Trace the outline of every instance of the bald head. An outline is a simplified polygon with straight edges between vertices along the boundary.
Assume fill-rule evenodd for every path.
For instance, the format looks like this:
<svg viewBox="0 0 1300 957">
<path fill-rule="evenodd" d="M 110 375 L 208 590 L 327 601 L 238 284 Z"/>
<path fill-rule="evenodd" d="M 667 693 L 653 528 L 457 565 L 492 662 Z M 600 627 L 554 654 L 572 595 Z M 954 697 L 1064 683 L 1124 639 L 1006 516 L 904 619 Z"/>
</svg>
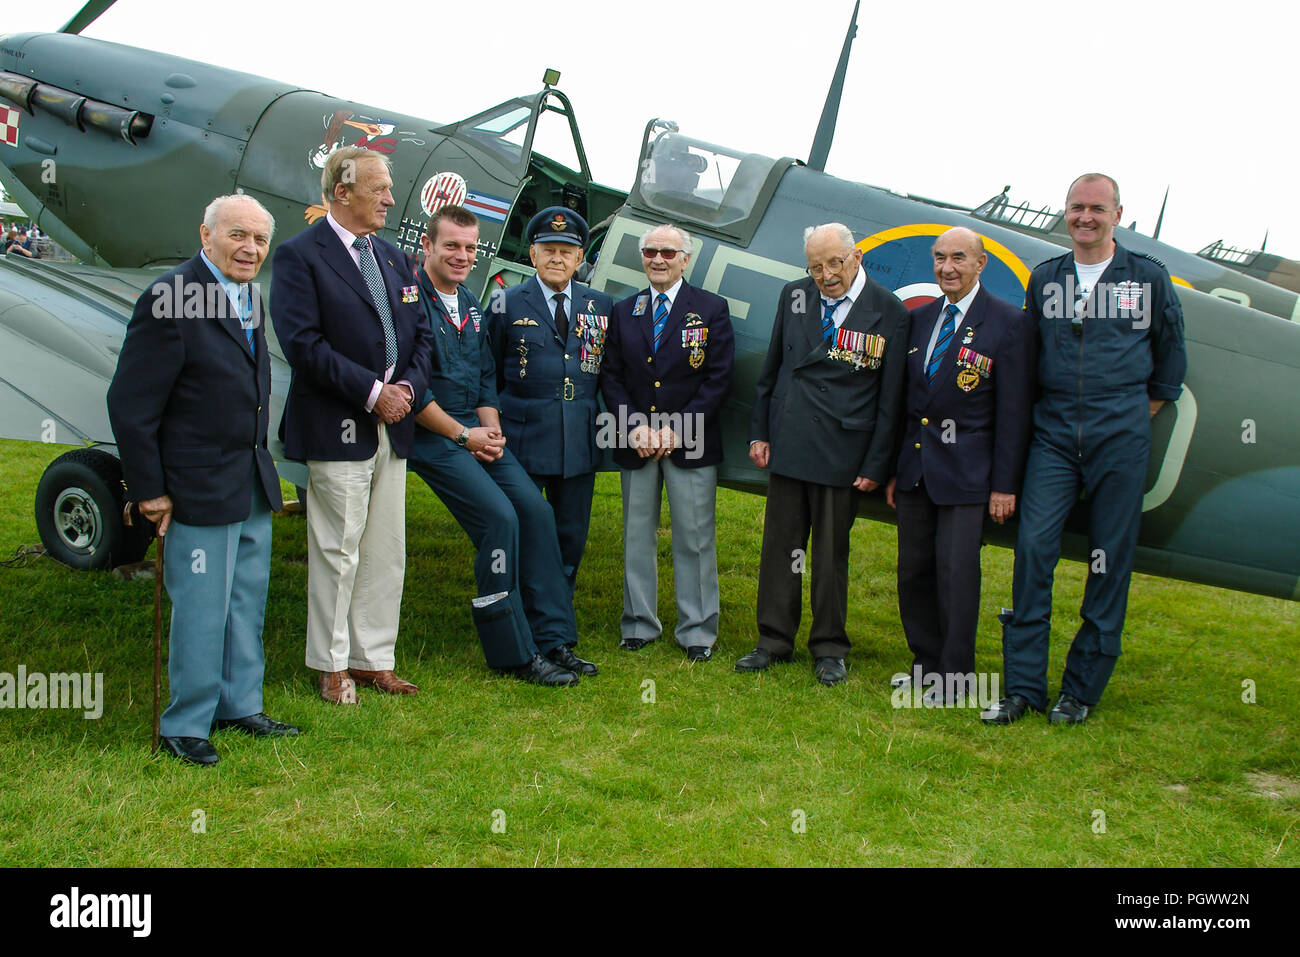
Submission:
<svg viewBox="0 0 1300 957">
<path fill-rule="evenodd" d="M 949 303 L 957 303 L 967 296 L 977 281 L 988 260 L 982 237 L 974 231 L 964 227 L 954 227 L 941 234 L 932 246 L 935 279 Z"/>
</svg>

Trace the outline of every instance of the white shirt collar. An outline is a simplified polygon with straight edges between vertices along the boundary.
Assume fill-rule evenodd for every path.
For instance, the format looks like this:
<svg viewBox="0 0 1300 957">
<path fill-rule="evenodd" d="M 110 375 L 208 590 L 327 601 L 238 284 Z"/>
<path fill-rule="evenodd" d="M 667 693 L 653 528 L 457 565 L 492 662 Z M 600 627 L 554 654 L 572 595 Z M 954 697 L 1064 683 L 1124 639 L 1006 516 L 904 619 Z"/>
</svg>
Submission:
<svg viewBox="0 0 1300 957">
<path fill-rule="evenodd" d="M 555 296 L 562 294 L 566 296 L 566 311 L 571 312 L 573 300 L 572 289 L 573 284 L 571 279 L 564 289 L 558 292 L 547 285 L 539 277 L 535 275 L 535 279 L 543 294 L 545 300 L 554 312 L 555 304 Z"/>
<path fill-rule="evenodd" d="M 980 283 L 977 279 L 970 291 L 956 304 L 958 308 L 958 321 L 960 322 L 968 313 L 972 303 L 981 288 Z M 946 297 L 944 297 L 944 308 L 940 309 L 941 314 L 949 303 Z"/>
<path fill-rule="evenodd" d="M 681 276 L 669 289 L 664 291 L 667 300 L 666 305 L 671 310 L 683 283 L 683 278 Z M 652 304 L 656 302 L 659 292 L 652 286 L 647 287 L 650 294 Z"/>
<path fill-rule="evenodd" d="M 326 216 L 326 220 L 341 242 L 352 251 L 352 244 L 358 236 L 340 225 L 332 215 L 332 212 L 327 212 Z"/>
</svg>

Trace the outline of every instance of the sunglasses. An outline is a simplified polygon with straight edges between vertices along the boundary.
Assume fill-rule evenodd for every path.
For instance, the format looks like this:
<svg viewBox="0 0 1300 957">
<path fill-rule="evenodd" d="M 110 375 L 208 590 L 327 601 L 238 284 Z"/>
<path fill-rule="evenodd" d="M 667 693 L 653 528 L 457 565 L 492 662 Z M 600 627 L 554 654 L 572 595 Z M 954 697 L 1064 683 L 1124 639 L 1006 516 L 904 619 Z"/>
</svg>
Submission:
<svg viewBox="0 0 1300 957">
<path fill-rule="evenodd" d="M 653 248 L 644 248 L 640 251 L 645 260 L 653 260 L 657 255 L 662 257 L 666 261 L 670 261 L 674 259 L 681 250 L 670 248 L 661 249 Z"/>
</svg>

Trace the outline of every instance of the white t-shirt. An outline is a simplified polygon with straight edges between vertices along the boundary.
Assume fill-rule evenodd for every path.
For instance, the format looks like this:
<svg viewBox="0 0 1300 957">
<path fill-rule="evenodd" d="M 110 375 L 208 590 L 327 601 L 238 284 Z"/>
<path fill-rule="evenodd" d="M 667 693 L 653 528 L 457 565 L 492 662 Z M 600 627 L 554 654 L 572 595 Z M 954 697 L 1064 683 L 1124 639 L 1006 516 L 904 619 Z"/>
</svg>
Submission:
<svg viewBox="0 0 1300 957">
<path fill-rule="evenodd" d="M 1102 262 L 1095 264 L 1081 264 L 1076 261 L 1076 274 L 1079 286 L 1078 298 L 1083 299 L 1089 297 L 1093 288 L 1113 259 L 1113 255 Z"/>
<path fill-rule="evenodd" d="M 458 310 L 458 293 L 447 294 L 435 289 L 435 291 L 441 301 L 448 316 L 459 330 L 462 328 L 462 321 L 460 318 Z"/>
</svg>

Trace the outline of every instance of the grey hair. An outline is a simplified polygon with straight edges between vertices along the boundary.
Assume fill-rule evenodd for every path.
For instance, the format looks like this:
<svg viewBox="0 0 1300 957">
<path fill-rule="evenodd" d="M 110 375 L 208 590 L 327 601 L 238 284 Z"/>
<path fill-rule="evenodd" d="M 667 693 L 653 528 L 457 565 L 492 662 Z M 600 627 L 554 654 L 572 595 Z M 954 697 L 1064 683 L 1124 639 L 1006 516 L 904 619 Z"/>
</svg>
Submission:
<svg viewBox="0 0 1300 957">
<path fill-rule="evenodd" d="M 804 232 L 804 244 L 805 252 L 809 241 L 815 233 L 824 230 L 831 230 L 841 241 L 845 248 L 852 249 L 855 244 L 853 234 L 846 225 L 836 222 L 807 227 Z"/>
<path fill-rule="evenodd" d="M 325 204 L 331 204 L 335 201 L 334 190 L 339 183 L 345 183 L 349 189 L 355 184 L 356 168 L 360 163 L 375 160 L 382 162 L 386 171 L 391 175 L 391 162 L 385 154 L 362 147 L 353 146 L 336 149 L 326 160 L 321 176 L 321 189 Z"/>
<path fill-rule="evenodd" d="M 639 249 L 645 249 L 648 238 L 655 232 L 665 229 L 672 230 L 679 235 L 682 245 L 682 251 L 686 256 L 690 256 L 692 252 L 692 238 L 686 230 L 676 225 L 668 223 L 663 223 L 647 229 L 639 239 Z"/>
<path fill-rule="evenodd" d="M 252 196 L 242 193 L 238 193 L 215 197 L 204 210 L 203 223 L 210 231 L 215 231 L 223 209 L 229 202 L 238 200 L 251 203 L 267 217 L 269 224 L 268 240 L 274 235 L 275 225 L 274 218 L 264 206 Z"/>
<path fill-rule="evenodd" d="M 1120 192 L 1117 182 L 1113 178 L 1106 174 L 1093 172 L 1082 174 L 1073 181 L 1067 191 L 1067 203 L 1069 195 L 1077 184 L 1081 182 L 1094 182 L 1100 180 L 1104 180 L 1110 183 L 1113 190 L 1114 198 L 1114 204 L 1117 209 L 1121 207 Z"/>
</svg>

